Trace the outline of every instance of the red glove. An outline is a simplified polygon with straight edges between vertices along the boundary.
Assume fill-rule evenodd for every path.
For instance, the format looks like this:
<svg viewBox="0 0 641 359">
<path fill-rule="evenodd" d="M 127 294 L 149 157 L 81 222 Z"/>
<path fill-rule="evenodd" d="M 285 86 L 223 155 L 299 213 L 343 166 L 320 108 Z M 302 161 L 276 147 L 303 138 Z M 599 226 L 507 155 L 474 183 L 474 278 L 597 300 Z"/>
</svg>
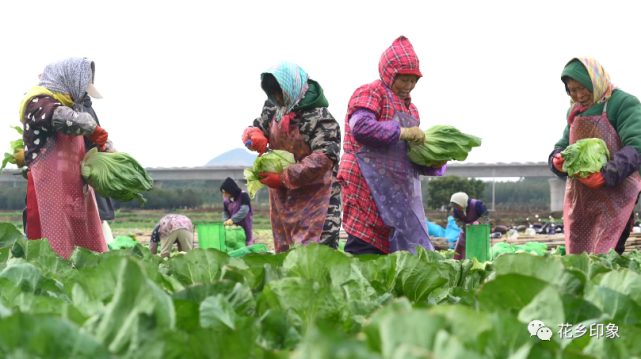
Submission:
<svg viewBox="0 0 641 359">
<path fill-rule="evenodd" d="M 603 176 L 601 172 L 597 172 L 590 175 L 586 178 L 578 178 L 580 182 L 591 188 L 598 188 L 604 185 L 605 183 Z"/>
<path fill-rule="evenodd" d="M 265 173 L 259 173 L 259 176 L 264 177 L 266 178 L 264 178 L 259 180 L 261 183 L 269 187 L 274 189 L 278 188 L 283 187 L 281 180 L 281 176 L 282 175 L 274 173 L 269 172 Z"/>
<path fill-rule="evenodd" d="M 97 125 L 94 131 L 89 137 L 96 145 L 100 147 L 102 151 L 105 151 L 106 147 L 106 143 L 108 139 L 108 133 L 102 128 L 98 126 Z"/>
<path fill-rule="evenodd" d="M 255 131 L 250 134 L 252 148 L 257 151 L 260 155 L 264 154 L 266 152 L 267 148 L 268 141 L 261 131 Z"/>
<path fill-rule="evenodd" d="M 566 172 L 563 169 L 564 160 L 561 155 L 560 153 L 559 153 L 555 155 L 553 159 L 553 164 L 556 169 L 562 172 Z"/>
</svg>

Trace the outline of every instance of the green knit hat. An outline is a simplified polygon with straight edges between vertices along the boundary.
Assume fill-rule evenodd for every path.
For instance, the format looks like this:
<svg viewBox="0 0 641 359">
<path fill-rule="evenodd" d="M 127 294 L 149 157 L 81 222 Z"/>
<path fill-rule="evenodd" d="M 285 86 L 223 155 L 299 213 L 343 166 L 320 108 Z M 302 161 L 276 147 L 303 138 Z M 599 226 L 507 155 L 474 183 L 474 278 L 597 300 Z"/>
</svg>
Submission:
<svg viewBox="0 0 641 359">
<path fill-rule="evenodd" d="M 579 82 L 592 93 L 593 89 L 592 81 L 587 70 L 582 62 L 576 59 L 567 64 L 562 73 L 562 77 L 561 78 L 565 85 L 567 93 L 569 91 L 565 82 L 566 77 L 569 77 Z"/>
</svg>

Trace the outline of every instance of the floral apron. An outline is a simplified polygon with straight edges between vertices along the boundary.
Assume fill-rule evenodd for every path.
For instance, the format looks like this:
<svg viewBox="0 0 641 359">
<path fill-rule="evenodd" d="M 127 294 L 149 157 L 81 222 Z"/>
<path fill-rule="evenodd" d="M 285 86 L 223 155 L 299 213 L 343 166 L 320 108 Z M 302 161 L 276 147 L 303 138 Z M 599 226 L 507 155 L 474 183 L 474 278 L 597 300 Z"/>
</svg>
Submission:
<svg viewBox="0 0 641 359">
<path fill-rule="evenodd" d="M 420 246 L 428 250 L 435 250 L 430 240 L 422 200 L 422 192 L 419 174 L 412 164 L 407 154 L 407 146 L 405 141 L 397 141 L 394 145 L 373 147 L 364 145 L 356 152 L 357 160 L 363 176 L 370 190 L 378 212 L 385 225 L 391 229 L 389 240 L 390 252 L 406 250 L 416 254 L 415 247 Z M 420 122 L 411 115 L 396 111 L 393 120 L 399 123 L 401 127 L 406 128 L 418 126 Z M 394 109 L 395 104 L 390 91 L 386 88 Z"/>
<path fill-rule="evenodd" d="M 576 179 L 569 177 L 566 186 L 564 209 L 565 241 L 567 254 L 579 254 L 584 252 L 597 254 L 606 253 L 611 249 L 615 247 L 628 222 L 638 195 L 641 190 L 641 179 L 636 171 L 615 188 L 590 188 Z M 612 155 L 622 149 L 622 141 L 608 119 L 606 113 L 607 101 L 601 115 L 581 117 L 575 117 L 570 124 L 570 144 L 574 144 L 579 140 L 589 138 L 599 138 L 603 140 Z"/>
<path fill-rule="evenodd" d="M 249 246 L 253 245 L 253 209 L 250 203 L 249 207 L 249 211 L 244 219 L 240 221 L 237 225 L 243 228 L 245 232 L 246 236 L 246 245 Z M 247 193 L 245 191 L 241 191 L 241 194 L 239 194 L 235 201 L 232 201 L 228 198 L 224 198 L 224 204 L 231 218 L 239 211 L 242 205 L 240 198 L 243 193 Z"/>
<path fill-rule="evenodd" d="M 292 244 L 297 243 L 307 244 L 319 242 L 327 215 L 331 194 L 332 170 L 325 173 L 322 177 L 297 189 L 289 189 L 285 188 L 269 189 L 270 199 L 270 214 L 276 254 L 287 251 Z M 297 162 L 301 160 L 313 152 L 303 140 L 300 134 L 298 125 L 284 121 L 278 121 L 273 120 L 271 124 L 271 133 L 269 143 L 271 149 L 284 150 L 293 154 Z"/>
</svg>

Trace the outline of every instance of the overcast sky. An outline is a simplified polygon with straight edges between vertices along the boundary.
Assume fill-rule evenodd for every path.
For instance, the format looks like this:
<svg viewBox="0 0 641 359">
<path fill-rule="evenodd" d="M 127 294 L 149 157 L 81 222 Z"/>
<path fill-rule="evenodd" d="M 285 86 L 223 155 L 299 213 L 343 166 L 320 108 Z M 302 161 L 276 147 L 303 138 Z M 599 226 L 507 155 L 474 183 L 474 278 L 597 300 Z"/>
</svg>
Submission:
<svg viewBox="0 0 641 359">
<path fill-rule="evenodd" d="M 448 124 L 483 138 L 483 146 L 472 151 L 467 162 L 507 162 L 544 161 L 563 132 L 569 99 L 560 80 L 561 70 L 572 57 L 591 54 L 602 63 L 616 85 L 634 95 L 641 95 L 639 19 L 641 7 L 634 1 L 351 1 L 68 1 L 14 1 L 0 1 L 0 31 L 3 51 L 0 64 L 0 154 L 18 135 L 8 126 L 19 125 L 18 108 L 24 93 L 37 83 L 37 77 L 47 63 L 67 56 L 84 56 L 96 61 L 96 86 L 105 98 L 93 102 L 100 121 L 119 151 L 131 154 L 145 167 L 188 167 L 205 165 L 211 158 L 241 145 L 240 134 L 260 113 L 265 96 L 260 87 L 260 73 L 278 60 L 295 61 L 323 86 L 331 112 L 343 128 L 348 100 L 356 88 L 378 78 L 378 61 L 382 52 L 400 35 L 407 36 L 418 53 L 423 75 L 411 96 L 419 109 L 422 130 L 438 124 Z"/>
</svg>

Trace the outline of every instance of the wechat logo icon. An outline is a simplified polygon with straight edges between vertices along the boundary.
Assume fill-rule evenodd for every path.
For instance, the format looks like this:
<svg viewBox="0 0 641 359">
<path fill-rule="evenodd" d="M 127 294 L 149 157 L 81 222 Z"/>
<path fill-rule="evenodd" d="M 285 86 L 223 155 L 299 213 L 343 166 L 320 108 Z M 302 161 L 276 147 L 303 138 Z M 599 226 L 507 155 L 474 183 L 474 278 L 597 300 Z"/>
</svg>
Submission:
<svg viewBox="0 0 641 359">
<path fill-rule="evenodd" d="M 537 336 L 541 340 L 545 340 L 550 341 L 553 334 L 551 330 L 547 327 L 545 325 L 542 321 L 538 320 L 532 320 L 528 325 L 528 330 L 531 335 L 529 336 Z"/>
</svg>

